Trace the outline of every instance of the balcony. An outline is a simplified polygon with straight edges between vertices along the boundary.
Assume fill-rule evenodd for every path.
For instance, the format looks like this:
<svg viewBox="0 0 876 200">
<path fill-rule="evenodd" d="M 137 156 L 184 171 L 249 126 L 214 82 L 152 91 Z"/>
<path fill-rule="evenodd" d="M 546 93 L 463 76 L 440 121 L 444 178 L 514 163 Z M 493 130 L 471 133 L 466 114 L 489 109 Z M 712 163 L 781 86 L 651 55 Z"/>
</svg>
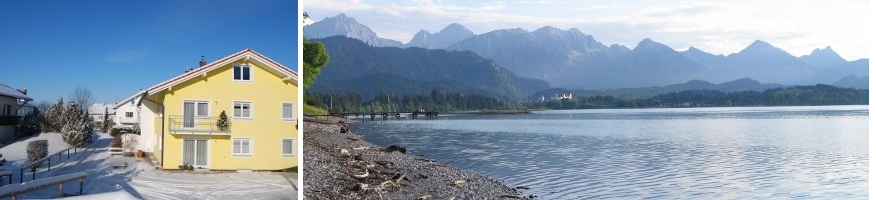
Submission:
<svg viewBox="0 0 876 200">
<path fill-rule="evenodd" d="M 139 124 L 139 118 L 135 117 L 129 118 L 125 117 L 121 117 L 118 119 L 120 124 L 129 125 Z"/>
<path fill-rule="evenodd" d="M 21 117 L 19 116 L 0 116 L 0 126 L 17 125 L 19 125 Z"/>
<path fill-rule="evenodd" d="M 171 134 L 188 135 L 213 135 L 226 136 L 230 135 L 231 123 L 231 118 L 228 119 L 229 126 L 221 130 L 216 124 L 220 117 L 191 117 L 187 119 L 183 116 L 169 116 L 169 129 Z"/>
</svg>

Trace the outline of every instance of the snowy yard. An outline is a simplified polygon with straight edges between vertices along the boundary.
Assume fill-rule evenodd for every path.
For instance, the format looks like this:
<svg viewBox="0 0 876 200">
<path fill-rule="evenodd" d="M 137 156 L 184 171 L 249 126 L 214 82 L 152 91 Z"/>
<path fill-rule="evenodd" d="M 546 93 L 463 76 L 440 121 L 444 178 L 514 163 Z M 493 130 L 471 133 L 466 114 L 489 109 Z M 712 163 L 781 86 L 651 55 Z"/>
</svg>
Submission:
<svg viewBox="0 0 876 200">
<path fill-rule="evenodd" d="M 85 181 L 84 190 L 85 195 L 124 191 L 137 198 L 150 199 L 234 199 L 238 198 L 249 199 L 297 199 L 297 188 L 294 184 L 296 177 L 291 173 L 254 172 L 248 173 L 223 173 L 201 172 L 185 173 L 156 170 L 144 160 L 134 158 L 118 156 L 111 156 L 107 149 L 112 140 L 110 134 L 100 133 L 93 147 L 85 150 L 81 153 L 59 165 L 53 161 L 52 171 L 45 172 L 45 167 L 41 167 L 36 178 L 55 176 L 83 171 L 89 172 Z M 27 142 L 39 139 L 49 139 L 49 154 L 68 147 L 61 139 L 61 134 L 45 133 L 35 137 L 21 140 L 0 149 L 0 151 L 8 161 L 7 165 L 2 168 L 15 172 L 13 184 L 17 184 L 19 176 L 18 167 L 26 163 L 26 148 Z M 58 194 L 58 187 L 52 187 L 23 195 L 19 198 L 56 198 Z M 76 181 L 64 185 L 64 194 L 78 194 L 80 184 Z M 119 165 L 125 163 L 129 164 L 126 169 L 114 169 L 113 165 Z M 24 180 L 30 180 L 29 172 Z"/>
</svg>

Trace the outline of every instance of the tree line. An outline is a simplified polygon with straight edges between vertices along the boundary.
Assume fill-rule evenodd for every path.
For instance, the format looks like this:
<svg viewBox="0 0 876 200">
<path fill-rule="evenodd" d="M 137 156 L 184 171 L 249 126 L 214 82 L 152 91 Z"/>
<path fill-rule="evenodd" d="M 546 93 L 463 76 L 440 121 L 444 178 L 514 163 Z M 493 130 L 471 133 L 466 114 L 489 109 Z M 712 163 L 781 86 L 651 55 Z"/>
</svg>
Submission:
<svg viewBox="0 0 876 200">
<path fill-rule="evenodd" d="M 577 97 L 571 100 L 536 102 L 526 103 L 527 108 L 540 109 L 581 109 L 604 108 L 638 108 L 661 107 L 719 107 L 742 106 L 804 106 L 827 105 L 869 105 L 868 89 L 839 88 L 831 85 L 820 84 L 811 86 L 798 86 L 783 88 L 777 88 L 760 91 L 725 92 L 714 90 L 692 90 L 662 94 L 647 98 L 622 99 L 611 96 L 597 96 Z"/>
<path fill-rule="evenodd" d="M 454 92 L 446 93 L 436 89 L 432 91 L 429 95 L 405 95 L 401 96 L 386 92 L 381 92 L 372 99 L 368 100 L 362 98 L 360 94 L 355 93 L 337 94 L 328 94 L 310 93 L 305 96 L 305 102 L 310 105 L 316 106 L 336 113 L 341 112 L 363 113 L 378 112 L 409 112 L 421 109 L 431 112 L 442 112 L 472 110 L 513 109 L 520 109 L 524 108 L 521 104 L 508 102 L 502 100 L 497 98 L 479 94 L 466 94 Z"/>
</svg>

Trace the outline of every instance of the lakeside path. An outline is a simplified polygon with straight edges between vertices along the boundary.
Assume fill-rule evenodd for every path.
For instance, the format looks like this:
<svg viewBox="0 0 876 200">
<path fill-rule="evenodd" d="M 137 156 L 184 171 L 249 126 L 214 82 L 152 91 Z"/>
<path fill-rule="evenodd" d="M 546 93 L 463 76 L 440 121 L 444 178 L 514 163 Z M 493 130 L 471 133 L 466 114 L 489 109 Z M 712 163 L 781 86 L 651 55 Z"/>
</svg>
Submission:
<svg viewBox="0 0 876 200">
<path fill-rule="evenodd" d="M 524 199 L 520 193 L 498 181 L 493 179 L 429 160 L 395 151 L 387 152 L 382 148 L 362 140 L 360 136 L 348 131 L 341 133 L 341 129 L 346 126 L 339 117 L 326 120 L 305 120 L 304 135 L 304 175 L 303 188 L 305 198 L 314 199 L 507 199 Z"/>
</svg>

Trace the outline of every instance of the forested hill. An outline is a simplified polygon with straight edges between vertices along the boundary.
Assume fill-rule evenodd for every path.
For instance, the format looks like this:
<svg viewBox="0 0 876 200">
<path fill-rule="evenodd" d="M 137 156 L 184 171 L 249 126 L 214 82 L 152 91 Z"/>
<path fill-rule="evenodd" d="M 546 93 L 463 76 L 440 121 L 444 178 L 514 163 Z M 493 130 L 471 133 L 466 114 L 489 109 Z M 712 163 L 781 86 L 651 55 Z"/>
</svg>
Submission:
<svg viewBox="0 0 876 200">
<path fill-rule="evenodd" d="M 364 99 L 370 99 L 382 92 L 386 92 L 401 96 L 408 95 L 429 94 L 434 88 L 448 93 L 457 92 L 465 94 L 479 94 L 507 99 L 523 99 L 526 94 L 548 88 L 547 82 L 526 78 L 521 78 L 490 60 L 468 51 L 453 51 L 417 48 L 375 47 L 355 39 L 338 36 L 312 40 L 316 42 L 322 42 L 331 58 L 330 63 L 323 68 L 322 72 L 308 92 L 328 94 L 359 93 Z"/>
</svg>

